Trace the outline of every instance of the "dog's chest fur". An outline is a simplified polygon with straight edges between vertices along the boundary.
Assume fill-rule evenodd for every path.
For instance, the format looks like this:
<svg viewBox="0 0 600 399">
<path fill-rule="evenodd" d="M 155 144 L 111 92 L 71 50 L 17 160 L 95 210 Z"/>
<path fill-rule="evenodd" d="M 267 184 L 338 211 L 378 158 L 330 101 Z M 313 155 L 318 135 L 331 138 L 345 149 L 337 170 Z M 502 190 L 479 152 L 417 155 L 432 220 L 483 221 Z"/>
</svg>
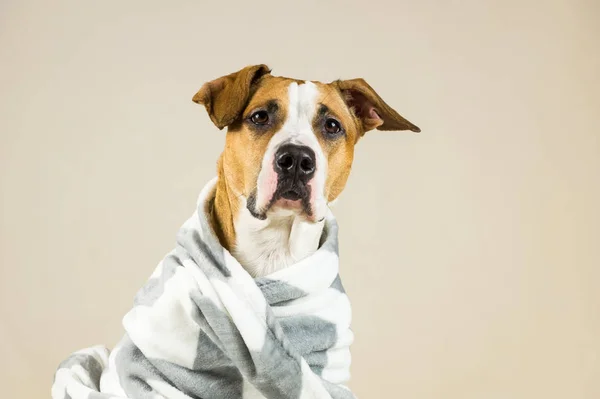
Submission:
<svg viewBox="0 0 600 399">
<path fill-rule="evenodd" d="M 245 207 L 241 207 L 240 213 L 234 224 L 236 232 L 236 244 L 232 250 L 232 254 L 252 276 L 257 277 L 264 276 L 289 266 L 307 257 L 317 250 L 325 222 L 308 222 L 291 212 L 283 210 L 272 215 L 269 219 L 260 220 L 252 216 Z"/>
</svg>

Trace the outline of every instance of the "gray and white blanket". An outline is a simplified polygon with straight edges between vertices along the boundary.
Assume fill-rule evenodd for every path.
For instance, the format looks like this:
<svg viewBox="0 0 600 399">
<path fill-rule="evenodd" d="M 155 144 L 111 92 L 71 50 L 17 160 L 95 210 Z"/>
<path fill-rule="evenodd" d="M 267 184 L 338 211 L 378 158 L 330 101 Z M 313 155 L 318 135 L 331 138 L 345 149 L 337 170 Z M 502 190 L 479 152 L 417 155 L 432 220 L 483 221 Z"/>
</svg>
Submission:
<svg viewBox="0 0 600 399">
<path fill-rule="evenodd" d="M 101 345 L 76 352 L 61 363 L 55 375 L 51 396 L 55 399 L 167 398 L 237 399 L 280 398 L 298 399 L 319 398 L 350 399 L 355 397 L 344 384 L 349 380 L 350 348 L 354 336 L 350 329 L 351 308 L 338 274 L 337 224 L 331 213 L 326 217 L 324 231 L 319 248 L 313 255 L 293 265 L 261 278 L 252 278 L 219 242 L 209 226 L 208 210 L 214 198 L 215 178 L 201 192 L 196 210 L 179 230 L 176 248 L 164 258 L 135 298 L 134 306 L 124 317 L 125 336 L 112 352 Z"/>
</svg>

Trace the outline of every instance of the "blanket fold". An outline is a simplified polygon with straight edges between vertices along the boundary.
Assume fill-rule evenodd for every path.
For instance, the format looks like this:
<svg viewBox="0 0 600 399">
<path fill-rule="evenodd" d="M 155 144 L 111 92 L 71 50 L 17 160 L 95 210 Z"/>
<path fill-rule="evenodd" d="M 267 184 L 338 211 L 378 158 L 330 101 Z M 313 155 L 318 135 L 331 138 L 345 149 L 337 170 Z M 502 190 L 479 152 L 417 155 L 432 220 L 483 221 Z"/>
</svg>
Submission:
<svg viewBox="0 0 600 399">
<path fill-rule="evenodd" d="M 136 295 L 133 308 L 122 318 L 126 334 L 112 352 L 101 346 L 84 349 L 73 354 L 59 365 L 52 388 L 52 398 L 57 399 L 161 398 L 244 399 L 265 398 L 282 399 L 317 398 L 350 399 L 355 397 L 344 384 L 349 380 L 350 351 L 353 335 L 350 329 L 351 309 L 339 276 L 337 225 L 331 213 L 327 215 L 319 248 L 313 255 L 267 276 L 254 279 L 245 270 L 220 244 L 209 224 L 209 211 L 212 205 L 216 183 L 214 178 L 201 192 L 195 213 L 179 229 L 176 247 L 159 264 L 146 283 Z"/>
</svg>

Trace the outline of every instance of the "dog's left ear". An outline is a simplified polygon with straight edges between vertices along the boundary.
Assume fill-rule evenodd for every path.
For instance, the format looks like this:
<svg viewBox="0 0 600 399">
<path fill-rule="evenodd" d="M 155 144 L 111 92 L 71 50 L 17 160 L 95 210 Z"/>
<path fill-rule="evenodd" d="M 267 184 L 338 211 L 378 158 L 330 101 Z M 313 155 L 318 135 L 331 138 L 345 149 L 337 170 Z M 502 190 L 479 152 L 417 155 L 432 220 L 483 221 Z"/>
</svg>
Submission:
<svg viewBox="0 0 600 399">
<path fill-rule="evenodd" d="M 221 130 L 235 121 L 243 110 L 249 99 L 252 85 L 262 76 L 270 73 L 270 69 L 264 64 L 245 67 L 241 70 L 209 82 L 204 84 L 194 96 L 193 101 L 199 104 L 204 105 L 213 123 Z"/>
<path fill-rule="evenodd" d="M 420 128 L 405 119 L 387 104 L 383 100 L 375 91 L 364 79 L 359 78 L 348 80 L 339 80 L 333 83 L 341 93 L 347 105 L 361 121 L 363 129 L 363 133 L 373 129 L 384 130 L 410 130 L 414 132 L 420 132 Z"/>
</svg>

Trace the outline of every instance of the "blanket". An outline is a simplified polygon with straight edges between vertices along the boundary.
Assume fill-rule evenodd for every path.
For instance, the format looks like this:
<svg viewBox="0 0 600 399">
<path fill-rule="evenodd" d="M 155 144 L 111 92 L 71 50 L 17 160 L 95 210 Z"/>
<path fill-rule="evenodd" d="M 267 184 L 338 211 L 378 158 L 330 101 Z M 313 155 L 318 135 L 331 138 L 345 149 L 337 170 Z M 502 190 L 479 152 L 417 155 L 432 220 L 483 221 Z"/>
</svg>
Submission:
<svg viewBox="0 0 600 399">
<path fill-rule="evenodd" d="M 163 259 L 135 297 L 133 307 L 123 318 L 125 336 L 111 352 L 105 346 L 97 346 L 75 352 L 60 364 L 55 374 L 52 392 L 53 399 L 170 398 L 236 399 L 273 398 L 282 399 L 317 398 L 350 399 L 355 397 L 345 384 L 349 379 L 350 355 L 349 347 L 353 340 L 350 304 L 338 274 L 337 224 L 331 213 L 327 215 L 319 248 L 314 254 L 292 265 L 264 277 L 254 278 L 221 246 L 208 221 L 217 182 L 215 178 L 201 191 L 195 212 L 178 231 L 176 247 Z"/>
</svg>

